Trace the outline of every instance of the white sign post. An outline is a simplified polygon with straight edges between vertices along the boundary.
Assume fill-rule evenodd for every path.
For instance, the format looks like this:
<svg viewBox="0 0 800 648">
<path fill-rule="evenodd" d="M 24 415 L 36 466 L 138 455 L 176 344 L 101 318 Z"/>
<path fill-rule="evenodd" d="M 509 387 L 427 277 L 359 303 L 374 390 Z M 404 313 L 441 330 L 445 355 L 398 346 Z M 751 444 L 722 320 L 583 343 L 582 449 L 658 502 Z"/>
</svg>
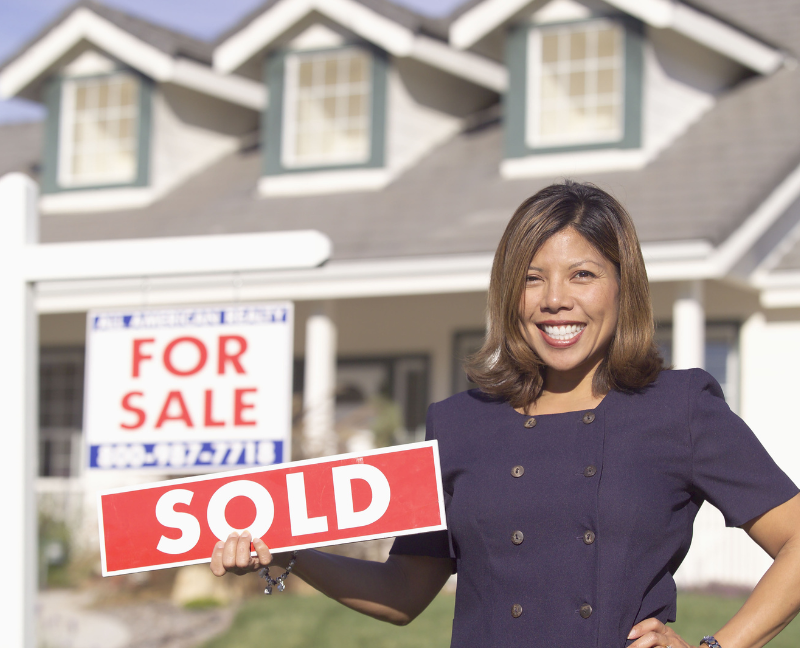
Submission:
<svg viewBox="0 0 800 648">
<path fill-rule="evenodd" d="M 120 311 L 90 311 L 87 318 L 85 430 L 87 468 L 91 470 L 133 470 L 193 473 L 270 465 L 291 459 L 291 425 L 293 306 L 288 302 L 266 304 L 188 307 L 168 309 Z"/>
</svg>

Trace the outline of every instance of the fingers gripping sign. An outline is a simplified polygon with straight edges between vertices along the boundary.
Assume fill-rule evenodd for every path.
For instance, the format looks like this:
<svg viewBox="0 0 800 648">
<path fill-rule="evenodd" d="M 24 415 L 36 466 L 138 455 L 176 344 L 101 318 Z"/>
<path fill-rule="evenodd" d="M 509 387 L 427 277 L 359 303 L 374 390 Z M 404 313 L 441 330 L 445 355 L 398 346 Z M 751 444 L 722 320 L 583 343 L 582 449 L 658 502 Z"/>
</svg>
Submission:
<svg viewBox="0 0 800 648">
<path fill-rule="evenodd" d="M 225 541 L 219 541 L 214 548 L 210 565 L 212 572 L 217 576 L 221 576 L 228 572 L 240 575 L 253 572 L 270 564 L 272 560 L 272 555 L 265 543 L 259 538 L 252 539 L 252 548 L 256 551 L 256 556 L 251 556 L 251 536 L 248 530 L 240 534 L 236 532 L 231 532 Z"/>
<path fill-rule="evenodd" d="M 628 648 L 655 648 L 659 647 L 668 648 L 695 648 L 680 637 L 674 630 L 655 618 L 649 618 L 634 626 L 628 635 L 628 639 L 637 639 Z"/>
</svg>

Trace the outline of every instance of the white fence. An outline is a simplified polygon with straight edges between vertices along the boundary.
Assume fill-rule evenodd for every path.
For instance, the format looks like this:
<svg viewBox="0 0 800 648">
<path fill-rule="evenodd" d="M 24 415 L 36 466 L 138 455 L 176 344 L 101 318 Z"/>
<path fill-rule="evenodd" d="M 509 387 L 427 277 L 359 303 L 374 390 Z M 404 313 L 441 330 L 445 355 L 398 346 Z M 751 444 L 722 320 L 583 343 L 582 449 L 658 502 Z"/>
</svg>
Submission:
<svg viewBox="0 0 800 648">
<path fill-rule="evenodd" d="M 676 574 L 675 579 L 679 589 L 696 588 L 715 584 L 747 588 L 752 588 L 758 581 L 771 564 L 771 559 L 743 530 L 736 528 L 725 528 L 722 514 L 712 505 L 705 503 L 701 508 L 694 525 L 694 536 L 691 548 L 686 558 Z"/>
</svg>

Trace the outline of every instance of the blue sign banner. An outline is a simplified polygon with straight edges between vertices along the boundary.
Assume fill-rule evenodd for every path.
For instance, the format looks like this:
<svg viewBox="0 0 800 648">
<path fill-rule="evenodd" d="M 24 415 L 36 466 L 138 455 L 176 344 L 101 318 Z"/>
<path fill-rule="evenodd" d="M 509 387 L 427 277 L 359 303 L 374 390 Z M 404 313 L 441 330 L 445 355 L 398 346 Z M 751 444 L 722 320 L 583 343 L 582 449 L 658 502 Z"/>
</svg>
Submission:
<svg viewBox="0 0 800 648">
<path fill-rule="evenodd" d="M 91 468 L 102 469 L 122 469 L 163 468 L 167 471 L 179 468 L 183 471 L 194 468 L 201 469 L 205 472 L 209 469 L 241 468 L 273 465 L 284 461 L 284 442 L 267 440 L 246 440 L 238 441 L 135 443 L 89 445 L 89 464 Z"/>
</svg>

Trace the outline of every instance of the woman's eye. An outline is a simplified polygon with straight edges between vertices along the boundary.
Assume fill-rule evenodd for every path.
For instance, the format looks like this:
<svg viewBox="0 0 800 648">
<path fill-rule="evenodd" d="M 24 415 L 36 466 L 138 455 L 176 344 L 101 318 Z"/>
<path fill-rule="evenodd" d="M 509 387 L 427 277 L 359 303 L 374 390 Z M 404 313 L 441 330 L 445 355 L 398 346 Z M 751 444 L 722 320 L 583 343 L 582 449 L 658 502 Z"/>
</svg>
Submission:
<svg viewBox="0 0 800 648">
<path fill-rule="evenodd" d="M 585 279 L 591 278 L 595 277 L 594 273 L 591 272 L 587 270 L 579 270 L 575 275 L 576 278 Z"/>
<path fill-rule="evenodd" d="M 526 280 L 527 283 L 531 283 L 535 282 L 539 280 L 539 277 L 534 275 L 527 275 Z"/>
</svg>

